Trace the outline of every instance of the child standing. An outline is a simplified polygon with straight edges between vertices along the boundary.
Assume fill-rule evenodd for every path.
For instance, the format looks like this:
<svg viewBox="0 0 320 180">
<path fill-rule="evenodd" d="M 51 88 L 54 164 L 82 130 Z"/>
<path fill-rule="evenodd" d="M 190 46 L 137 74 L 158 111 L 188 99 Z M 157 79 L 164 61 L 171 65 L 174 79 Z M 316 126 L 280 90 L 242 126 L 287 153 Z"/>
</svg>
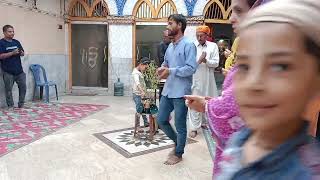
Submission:
<svg viewBox="0 0 320 180">
<path fill-rule="evenodd" d="M 235 97 L 239 107 L 240 114 L 247 127 L 235 134 L 222 154 L 221 172 L 217 178 L 219 180 L 247 180 L 274 179 L 281 180 L 294 179 L 299 180 L 320 179 L 320 146 L 318 141 L 308 135 L 308 123 L 303 118 L 303 112 L 306 106 L 320 91 L 320 5 L 319 0 L 284 0 L 280 1 L 274 1 L 253 11 L 244 21 L 240 27 L 240 39 L 236 65 L 238 69 L 234 79 L 234 87 Z"/>
<path fill-rule="evenodd" d="M 142 102 L 142 98 L 145 97 L 146 93 L 146 85 L 144 77 L 143 72 L 145 72 L 148 67 L 148 65 L 150 62 L 149 58 L 144 57 L 139 60 L 138 65 L 137 67 L 133 69 L 132 75 L 133 85 L 133 99 L 135 103 L 136 107 L 136 111 L 138 112 L 139 107 L 143 106 Z M 144 126 L 147 127 L 149 126 L 148 120 L 146 115 L 142 115 Z"/>
</svg>

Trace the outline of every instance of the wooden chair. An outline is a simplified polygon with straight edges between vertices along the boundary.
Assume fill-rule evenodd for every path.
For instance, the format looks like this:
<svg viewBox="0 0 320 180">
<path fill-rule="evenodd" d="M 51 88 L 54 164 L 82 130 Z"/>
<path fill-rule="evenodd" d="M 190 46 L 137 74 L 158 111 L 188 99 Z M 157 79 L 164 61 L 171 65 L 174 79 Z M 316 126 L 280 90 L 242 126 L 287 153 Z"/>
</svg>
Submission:
<svg viewBox="0 0 320 180">
<path fill-rule="evenodd" d="M 155 103 L 150 104 L 150 102 L 153 102 L 153 100 L 147 99 L 142 99 L 143 108 L 142 106 L 140 112 L 136 112 L 135 117 L 134 133 L 134 137 L 136 138 L 138 134 L 138 129 L 140 125 L 140 118 L 142 115 L 146 115 L 149 116 L 149 140 L 152 141 L 154 136 L 156 133 L 158 129 L 158 127 L 156 119 L 156 113 L 158 109 L 157 108 Z"/>
<path fill-rule="evenodd" d="M 158 129 L 158 126 L 156 120 L 156 116 L 149 114 L 144 114 L 144 113 L 142 114 L 136 113 L 135 118 L 134 135 L 135 139 L 137 137 L 139 136 L 137 136 L 139 132 L 138 133 L 138 128 L 140 125 L 140 119 L 141 115 L 149 115 L 149 140 L 152 141 L 154 136 L 156 133 Z"/>
</svg>

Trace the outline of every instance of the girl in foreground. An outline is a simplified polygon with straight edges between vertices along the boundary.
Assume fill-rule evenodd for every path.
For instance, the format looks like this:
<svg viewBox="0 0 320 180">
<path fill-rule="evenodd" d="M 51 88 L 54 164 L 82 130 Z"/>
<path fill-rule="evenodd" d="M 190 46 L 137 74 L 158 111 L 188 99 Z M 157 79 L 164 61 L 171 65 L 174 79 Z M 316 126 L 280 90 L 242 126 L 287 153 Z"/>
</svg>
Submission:
<svg viewBox="0 0 320 180">
<path fill-rule="evenodd" d="M 254 10 L 244 21 L 240 27 L 240 40 L 236 64 L 238 70 L 234 78 L 234 88 L 236 100 L 239 106 L 240 114 L 247 127 L 234 135 L 223 154 L 221 164 L 222 169 L 217 179 L 226 180 L 230 179 L 239 180 L 246 180 L 275 179 L 279 180 L 296 179 L 320 179 L 320 145 L 316 140 L 308 135 L 308 124 L 302 117 L 303 111 L 310 100 L 318 95 L 320 91 L 320 7 L 319 0 L 276 0 Z"/>
<path fill-rule="evenodd" d="M 208 123 L 213 137 L 216 142 L 216 148 L 215 152 L 213 172 L 215 177 L 220 171 L 220 167 L 219 163 L 221 160 L 221 155 L 226 143 L 230 137 L 233 133 L 238 131 L 244 124 L 239 115 L 239 111 L 233 93 L 233 78 L 236 72 L 237 68 L 235 67 L 231 67 L 224 81 L 223 86 L 222 95 L 217 98 L 207 98 L 207 102 L 205 97 L 197 96 L 186 96 L 189 108 L 193 109 L 199 112 L 206 112 L 208 119 Z M 231 6 L 232 10 L 232 14 L 230 20 L 234 29 L 235 33 L 237 33 L 239 24 L 242 22 L 249 10 L 261 4 L 263 0 L 232 0 Z M 237 45 L 238 40 L 235 40 L 233 47 L 233 54 L 236 54 L 237 49 Z M 234 62 L 233 57 L 235 56 L 231 56 L 227 59 Z"/>
</svg>

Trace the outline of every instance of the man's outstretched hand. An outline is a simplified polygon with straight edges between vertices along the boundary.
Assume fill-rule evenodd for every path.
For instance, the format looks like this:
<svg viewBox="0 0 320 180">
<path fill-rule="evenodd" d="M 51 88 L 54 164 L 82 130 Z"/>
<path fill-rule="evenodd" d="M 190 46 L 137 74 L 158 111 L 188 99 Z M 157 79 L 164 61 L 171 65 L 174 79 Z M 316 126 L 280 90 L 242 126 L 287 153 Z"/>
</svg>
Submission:
<svg viewBox="0 0 320 180">
<path fill-rule="evenodd" d="M 189 108 L 194 110 L 198 112 L 203 112 L 201 113 L 205 112 L 205 108 L 206 100 L 208 100 L 211 98 L 209 97 L 200 96 L 194 95 L 187 95 L 183 97 L 186 99 L 186 104 Z"/>
</svg>

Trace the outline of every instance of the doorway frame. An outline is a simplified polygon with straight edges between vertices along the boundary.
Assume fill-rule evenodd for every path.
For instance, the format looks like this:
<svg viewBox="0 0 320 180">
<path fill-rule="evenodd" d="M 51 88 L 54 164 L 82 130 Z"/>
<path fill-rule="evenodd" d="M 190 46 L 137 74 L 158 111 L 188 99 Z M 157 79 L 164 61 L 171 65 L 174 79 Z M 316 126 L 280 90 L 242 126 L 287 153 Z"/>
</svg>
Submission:
<svg viewBox="0 0 320 180">
<path fill-rule="evenodd" d="M 110 14 L 109 8 L 107 2 L 104 0 L 94 0 L 92 7 L 88 6 L 88 5 L 85 1 L 81 0 L 69 0 L 67 9 L 65 9 L 67 17 L 65 21 L 65 23 L 68 27 L 66 28 L 68 32 L 66 32 L 66 37 L 65 41 L 67 41 L 67 46 L 66 48 L 69 56 L 68 57 L 69 72 L 67 86 L 67 91 L 71 91 L 72 89 L 72 32 L 71 25 L 74 24 L 106 24 L 108 33 L 107 36 L 109 39 L 109 25 L 107 21 L 107 18 Z M 92 14 L 94 7 L 101 2 L 102 2 L 107 11 L 107 16 L 105 17 L 94 17 Z M 80 3 L 86 12 L 86 16 L 70 16 L 71 13 L 73 8 L 76 3 Z M 108 86 L 109 88 L 109 60 L 109 56 L 108 59 Z M 108 55 L 110 54 L 109 51 L 109 40 L 108 43 Z M 103 87 L 96 87 L 98 88 L 102 88 Z M 106 87 L 102 89 L 107 89 Z"/>
<path fill-rule="evenodd" d="M 146 22 L 138 21 L 140 22 L 136 22 L 133 26 L 133 67 L 136 67 L 136 63 L 137 59 L 136 54 L 137 56 L 136 49 L 137 51 L 136 46 L 137 45 L 136 38 L 136 26 L 142 25 L 149 26 L 157 26 L 162 25 L 167 26 L 167 22 L 165 21 L 154 21 Z"/>
<path fill-rule="evenodd" d="M 151 4 L 150 0 L 137 0 L 137 1 L 134 6 L 132 13 L 132 15 L 134 18 L 135 16 L 134 21 L 132 28 L 132 53 L 133 56 L 132 61 L 133 67 L 136 67 L 136 60 L 137 62 L 136 55 L 136 26 L 139 25 L 162 25 L 165 23 L 166 26 L 167 24 L 167 17 L 161 18 L 154 17 L 157 16 L 164 4 L 169 3 L 172 7 L 174 12 L 177 13 L 178 13 L 176 5 L 174 1 L 172 0 L 165 0 L 161 2 L 157 8 L 156 8 Z M 137 18 L 136 16 L 142 3 L 146 3 L 151 9 L 151 13 L 150 11 L 152 17 L 150 18 Z"/>
<path fill-rule="evenodd" d="M 109 24 L 105 19 L 102 21 L 91 21 L 86 20 L 70 21 L 68 24 L 68 47 L 69 57 L 68 61 L 69 69 L 69 76 L 68 89 L 69 91 L 73 89 L 73 88 L 80 89 L 97 89 L 108 90 L 109 84 L 109 65 L 110 67 L 109 60 L 109 46 L 110 48 L 109 40 L 107 41 L 108 47 L 108 86 L 107 88 L 103 87 L 95 87 L 77 86 L 73 86 L 72 69 L 72 27 L 71 29 L 72 24 L 91 25 L 105 25 L 107 29 L 107 35 L 108 39 L 109 39 Z"/>
</svg>

